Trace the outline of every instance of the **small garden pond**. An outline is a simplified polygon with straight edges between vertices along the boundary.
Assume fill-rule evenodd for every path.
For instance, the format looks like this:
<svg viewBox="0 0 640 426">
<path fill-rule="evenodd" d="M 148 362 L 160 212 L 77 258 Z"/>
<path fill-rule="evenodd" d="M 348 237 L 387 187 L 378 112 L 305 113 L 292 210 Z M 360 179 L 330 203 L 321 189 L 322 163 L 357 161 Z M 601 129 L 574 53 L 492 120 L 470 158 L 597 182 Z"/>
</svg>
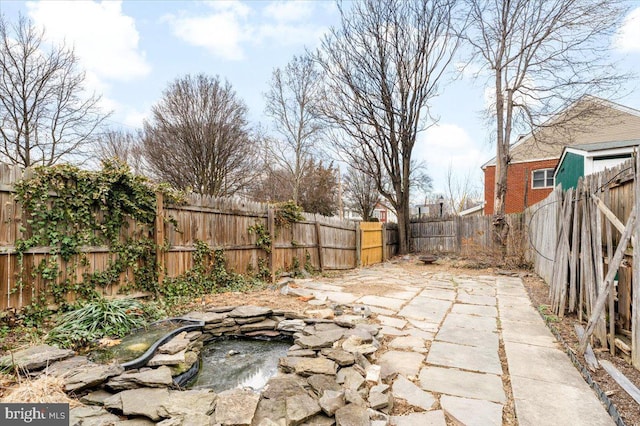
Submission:
<svg viewBox="0 0 640 426">
<path fill-rule="evenodd" d="M 256 390 L 260 390 L 265 386 L 269 379 L 277 373 L 279 358 L 285 357 L 291 345 L 291 341 L 275 340 L 249 340 L 232 338 L 213 341 L 203 348 L 201 355 L 200 373 L 186 386 L 193 389 L 200 388 L 210 388 L 217 392 L 219 392 L 237 387 L 250 387 Z"/>
<path fill-rule="evenodd" d="M 127 364 L 135 362 L 140 359 L 136 364 L 144 364 L 159 345 L 167 341 L 179 331 L 183 330 L 200 328 L 202 326 L 198 322 L 184 319 L 175 318 L 164 320 L 154 323 L 143 329 L 137 330 L 121 339 L 117 344 L 95 350 L 88 355 L 89 359 L 95 362 L 102 363 L 117 363 L 122 364 L 127 368 Z M 147 358 L 142 361 L 141 357 Z"/>
</svg>

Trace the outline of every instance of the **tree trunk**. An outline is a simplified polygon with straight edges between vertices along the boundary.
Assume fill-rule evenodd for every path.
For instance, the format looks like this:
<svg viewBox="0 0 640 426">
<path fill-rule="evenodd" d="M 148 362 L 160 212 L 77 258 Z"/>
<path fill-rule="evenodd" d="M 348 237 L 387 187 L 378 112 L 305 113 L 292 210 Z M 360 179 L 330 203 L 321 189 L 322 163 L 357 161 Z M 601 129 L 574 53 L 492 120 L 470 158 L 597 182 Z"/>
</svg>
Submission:
<svg viewBox="0 0 640 426">
<path fill-rule="evenodd" d="M 408 253 L 408 248 L 409 244 L 408 240 L 409 236 L 409 232 L 407 232 L 408 226 L 407 220 L 404 216 L 403 208 L 401 207 L 397 209 L 398 218 L 398 254 L 402 255 Z"/>
</svg>

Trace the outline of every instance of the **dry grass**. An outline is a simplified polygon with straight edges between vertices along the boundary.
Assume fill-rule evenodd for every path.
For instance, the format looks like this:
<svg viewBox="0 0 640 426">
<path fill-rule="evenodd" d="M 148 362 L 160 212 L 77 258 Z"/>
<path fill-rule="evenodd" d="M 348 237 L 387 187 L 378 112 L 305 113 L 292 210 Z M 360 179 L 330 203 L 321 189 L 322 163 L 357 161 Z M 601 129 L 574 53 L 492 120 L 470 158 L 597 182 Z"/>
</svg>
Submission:
<svg viewBox="0 0 640 426">
<path fill-rule="evenodd" d="M 19 383 L 15 384 L 7 389 L 6 395 L 0 401 L 7 403 L 68 403 L 72 408 L 83 404 L 69 397 L 64 391 L 64 380 L 60 377 L 56 377 L 45 374 L 42 374 L 35 379 L 20 379 Z"/>
</svg>

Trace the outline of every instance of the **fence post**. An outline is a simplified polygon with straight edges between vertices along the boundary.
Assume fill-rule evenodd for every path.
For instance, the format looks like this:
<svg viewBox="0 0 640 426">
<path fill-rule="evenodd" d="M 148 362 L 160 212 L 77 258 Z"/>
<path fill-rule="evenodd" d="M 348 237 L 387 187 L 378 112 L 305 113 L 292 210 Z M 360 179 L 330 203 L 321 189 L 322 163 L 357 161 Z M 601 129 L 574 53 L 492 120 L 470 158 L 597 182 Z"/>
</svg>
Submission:
<svg viewBox="0 0 640 426">
<path fill-rule="evenodd" d="M 386 223 L 383 223 L 381 229 L 381 233 L 382 233 L 381 237 L 382 245 L 382 262 L 386 261 L 387 259 L 387 252 L 386 254 L 387 242 Z"/>
<path fill-rule="evenodd" d="M 631 319 L 632 343 L 631 357 L 633 366 L 640 369 L 640 276 L 640 249 L 634 245 L 633 249 L 632 272 L 632 287 L 633 291 L 631 311 L 633 315 Z M 635 160 L 635 177 L 633 189 L 634 205 L 636 212 L 640 209 L 640 177 L 640 156 L 636 151 Z M 640 241 L 640 224 L 636 221 L 633 231 L 633 235 L 636 242 Z"/>
<path fill-rule="evenodd" d="M 161 286 L 165 277 L 165 260 L 164 241 L 165 237 L 164 226 L 164 213 L 163 194 L 160 192 L 156 192 L 156 208 L 155 231 L 154 235 L 155 239 L 156 253 L 156 265 L 158 273 L 158 286 Z"/>
<path fill-rule="evenodd" d="M 315 228 L 317 239 L 318 255 L 320 271 L 324 273 L 323 244 L 322 246 L 321 228 L 320 223 L 318 222 L 316 217 L 315 226 Z"/>
<path fill-rule="evenodd" d="M 269 207 L 267 217 L 267 228 L 270 236 L 271 242 L 271 250 L 268 254 L 268 267 L 271 275 L 270 279 L 272 283 L 275 281 L 275 249 L 276 251 L 275 242 L 275 212 L 273 208 Z"/>
<path fill-rule="evenodd" d="M 358 222 L 357 221 L 355 230 L 356 254 L 356 263 L 355 268 L 361 267 L 362 263 L 361 250 L 362 252 L 362 232 L 360 228 L 360 222 Z"/>
</svg>

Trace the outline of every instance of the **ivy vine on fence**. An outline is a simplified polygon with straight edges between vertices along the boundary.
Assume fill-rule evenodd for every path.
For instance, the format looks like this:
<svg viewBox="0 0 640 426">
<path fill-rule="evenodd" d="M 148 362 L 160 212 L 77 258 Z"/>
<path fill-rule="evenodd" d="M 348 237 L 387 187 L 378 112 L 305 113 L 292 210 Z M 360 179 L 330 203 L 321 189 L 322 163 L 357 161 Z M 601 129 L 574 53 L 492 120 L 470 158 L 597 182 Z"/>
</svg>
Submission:
<svg viewBox="0 0 640 426">
<path fill-rule="evenodd" d="M 116 161 L 103 162 L 101 171 L 87 171 L 68 165 L 35 168 L 22 180 L 16 183 L 15 188 L 17 201 L 21 204 L 26 221 L 21 229 L 23 237 L 15 242 L 19 266 L 19 288 L 23 285 L 25 266 L 25 254 L 35 247 L 48 247 L 47 255 L 32 270 L 31 279 L 38 279 L 46 285 L 29 308 L 33 311 L 45 311 L 48 303 L 65 304 L 67 292 L 75 292 L 77 299 L 91 299 L 99 296 L 95 289 L 118 283 L 122 274 L 129 268 L 133 273 L 133 280 L 127 284 L 127 289 L 154 291 L 157 283 L 157 274 L 154 255 L 156 248 L 152 237 L 156 211 L 156 191 L 164 192 L 165 199 L 178 201 L 179 194 L 164 187 L 152 184 L 148 179 L 133 174 L 127 165 Z M 90 264 L 84 247 L 108 247 L 109 259 L 106 269 L 93 272 L 84 272 L 80 282 L 77 272 L 79 267 L 85 267 Z"/>
</svg>

